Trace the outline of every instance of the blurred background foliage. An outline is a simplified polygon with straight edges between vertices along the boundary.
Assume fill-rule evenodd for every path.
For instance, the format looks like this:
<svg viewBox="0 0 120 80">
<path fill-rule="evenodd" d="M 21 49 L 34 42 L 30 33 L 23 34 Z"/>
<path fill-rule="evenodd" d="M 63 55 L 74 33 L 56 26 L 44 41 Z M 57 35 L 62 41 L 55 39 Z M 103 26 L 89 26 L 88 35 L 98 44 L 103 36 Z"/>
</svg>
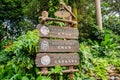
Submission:
<svg viewBox="0 0 120 80">
<path fill-rule="evenodd" d="M 120 7 L 120 0 L 101 0 L 102 19 L 103 21 L 103 30 L 99 30 L 99 29 L 96 22 L 95 5 L 95 1 L 91 0 L 0 0 L 0 79 L 7 80 L 47 80 L 45 79 L 51 80 L 50 76 L 45 77 L 37 74 L 38 70 L 35 65 L 34 62 L 35 55 L 37 47 L 35 47 L 38 41 L 39 36 L 36 30 L 34 30 L 39 22 L 38 18 L 41 14 L 41 12 L 45 10 L 49 12 L 49 17 L 55 17 L 54 14 L 55 11 L 59 10 L 60 2 L 61 1 L 65 1 L 66 5 L 70 5 L 72 8 L 73 13 L 78 17 L 74 19 L 72 19 L 77 21 L 78 23 L 79 35 L 80 49 L 78 53 L 79 53 L 80 57 L 81 58 L 79 67 L 78 67 L 80 71 L 79 72 L 74 74 L 74 80 L 94 80 L 98 79 L 107 80 L 108 72 L 108 67 L 112 65 L 113 66 L 114 66 L 116 70 L 120 72 L 120 40 Z M 62 76 L 62 77 L 59 78 L 61 80 L 69 77 L 60 73 L 61 70 L 59 66 L 52 70 Z M 62 23 L 57 23 L 60 25 L 65 25 Z M 59 77 L 57 75 L 56 78 L 58 78 Z M 18 56 L 21 55 L 20 57 Z"/>
</svg>

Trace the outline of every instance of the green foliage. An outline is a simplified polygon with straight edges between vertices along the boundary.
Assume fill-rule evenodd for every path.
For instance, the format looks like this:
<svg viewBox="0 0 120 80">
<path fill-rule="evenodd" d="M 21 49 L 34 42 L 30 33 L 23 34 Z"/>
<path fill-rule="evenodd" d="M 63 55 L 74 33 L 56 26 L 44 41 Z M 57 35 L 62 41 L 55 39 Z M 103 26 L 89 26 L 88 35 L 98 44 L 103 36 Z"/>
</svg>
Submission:
<svg viewBox="0 0 120 80">
<path fill-rule="evenodd" d="M 27 52 L 29 52 L 30 54 L 34 54 L 34 52 L 31 52 L 36 50 L 35 48 L 36 48 L 36 46 L 39 39 L 38 31 L 36 30 L 33 31 L 32 33 L 31 31 L 28 31 L 26 35 L 22 35 L 22 36 L 20 36 L 19 38 L 16 39 L 17 41 L 14 41 L 13 43 L 12 46 L 8 47 L 7 49 L 5 49 L 5 51 L 10 52 L 11 51 L 14 52 L 17 55 L 19 53 L 20 50 L 25 49 L 27 50 Z M 33 50 L 32 50 L 33 49 Z M 34 50 L 35 49 L 35 50 Z"/>
<path fill-rule="evenodd" d="M 119 60 L 120 57 L 116 57 L 118 58 L 114 58 L 114 60 L 112 59 L 109 60 L 109 64 L 113 65 L 114 66 L 115 66 L 119 73 L 120 71 L 120 58 Z M 119 53 L 120 55 L 120 52 Z"/>
<path fill-rule="evenodd" d="M 48 76 L 44 76 L 36 74 L 38 73 L 38 70 L 35 65 L 34 62 L 38 46 L 37 48 L 37 46 L 39 39 L 39 35 L 38 30 L 32 30 L 34 31 L 29 31 L 24 35 L 21 36 L 16 39 L 17 40 L 13 42 L 12 45 L 8 46 L 5 50 L 0 51 L 0 79 L 4 79 L 17 80 L 36 80 L 34 79 L 41 80 L 49 80 L 58 79 L 63 80 L 62 74 L 63 75 L 61 71 L 62 71 L 62 68 L 59 66 L 54 67 L 56 68 L 51 68 L 49 73 Z M 49 77 L 54 73 L 55 73 L 60 76 L 57 76 L 52 79 Z"/>
<path fill-rule="evenodd" d="M 14 80 L 12 79 L 18 80 L 22 80 L 27 79 L 25 80 L 29 79 L 27 80 L 31 79 L 29 80 L 35 80 L 36 73 L 35 71 L 34 60 L 37 49 L 37 44 L 39 40 L 39 34 L 37 30 L 33 30 L 35 31 L 28 31 L 26 35 L 23 35 L 17 38 L 16 41 L 13 42 L 13 44 L 4 50 L 0 52 L 0 72 L 1 70 L 0 75 L 0 79 L 7 79 Z"/>
<path fill-rule="evenodd" d="M 112 15 L 113 15 L 120 12 L 120 8 L 119 10 L 120 4 L 119 6 L 120 2 L 119 0 L 112 1 L 114 0 L 103 0 L 102 3 L 102 11 L 103 15 L 107 15 L 112 13 Z M 115 13 L 114 14 L 114 12 L 115 12 Z"/>
<path fill-rule="evenodd" d="M 120 35 L 120 21 L 119 17 L 113 16 L 108 16 L 108 19 L 107 17 L 103 17 L 103 24 L 106 29 L 108 29 L 112 30 L 115 34 Z"/>
<path fill-rule="evenodd" d="M 106 30 L 108 31 L 104 31 L 104 35 L 103 39 L 100 43 L 96 41 L 89 40 L 86 42 L 82 42 L 80 45 L 79 56 L 80 54 L 80 63 L 79 65 L 80 73 L 76 73 L 76 79 L 83 80 L 87 79 L 94 80 L 98 79 L 107 80 L 107 67 L 109 67 L 111 65 L 115 66 L 115 67 L 118 71 L 120 70 L 120 66 L 119 61 L 120 55 L 119 57 L 120 51 L 118 45 L 119 40 L 119 36 L 114 34 L 112 31 Z"/>
<path fill-rule="evenodd" d="M 46 23 L 47 26 L 54 25 L 54 26 L 58 26 L 65 27 L 67 25 L 65 23 L 61 22 L 50 21 Z"/>
<path fill-rule="evenodd" d="M 35 28 L 35 27 L 34 23 L 30 20 L 26 18 L 27 19 L 22 20 L 18 22 L 19 29 L 21 34 L 25 34 L 26 32 L 30 30 L 34 30 Z"/>
<path fill-rule="evenodd" d="M 62 74 L 63 76 L 62 71 L 62 67 L 59 66 L 55 66 L 55 68 L 50 68 L 50 72 L 47 76 L 43 76 L 40 74 L 37 78 L 37 80 L 63 80 Z M 51 77 L 52 75 L 53 73 L 53 77 Z M 55 75 L 56 75 L 56 76 L 55 77 Z"/>
<path fill-rule="evenodd" d="M 49 68 L 50 72 L 48 76 L 44 76 L 40 75 L 37 74 L 39 70 L 35 65 L 34 62 L 36 54 L 38 41 L 39 41 L 39 34 L 37 30 L 32 31 L 28 31 L 28 30 L 32 30 L 36 27 L 34 25 L 38 24 L 38 17 L 40 16 L 41 12 L 45 10 L 49 12 L 49 17 L 55 17 L 54 14 L 55 11 L 59 10 L 59 1 L 65 1 L 68 5 L 72 6 L 74 1 L 75 2 L 78 14 L 77 16 L 78 18 L 78 26 L 80 34 L 79 41 L 81 42 L 80 45 L 80 49 L 78 53 L 80 56 L 79 72 L 75 73 L 74 76 L 74 80 L 94 80 L 98 79 L 107 80 L 106 73 L 107 75 L 107 70 L 106 70 L 109 65 L 113 65 L 119 72 L 120 70 L 120 52 L 118 44 L 120 43 L 120 36 L 119 38 L 120 32 L 120 21 L 118 17 L 112 16 L 106 16 L 110 13 L 116 11 L 114 12 L 119 12 L 119 0 L 113 3 L 112 4 L 113 0 L 102 0 L 103 25 L 103 27 L 107 29 L 105 30 L 100 31 L 96 25 L 95 12 L 94 2 L 91 0 L 38 0 L 18 0 L 1 0 L 0 3 L 0 56 L 0 79 L 5 80 L 51 80 L 55 79 L 56 80 L 60 80 L 69 79 L 69 77 L 64 74 L 62 74 L 62 70 L 66 69 L 66 67 L 63 67 L 57 66 L 54 68 Z M 64 23 L 54 22 L 48 22 L 47 26 L 48 25 L 53 25 L 66 26 Z M 9 25 L 7 25 L 8 29 L 6 30 L 5 26 L 1 25 L 8 20 Z M 20 34 L 25 34 L 21 36 L 16 39 L 16 36 L 22 35 Z M 13 42 L 12 43 L 11 38 L 15 37 Z M 54 72 L 56 75 L 51 76 Z"/>
<path fill-rule="evenodd" d="M 55 66 L 55 70 L 54 68 L 52 68 L 50 73 L 48 74 L 50 75 L 54 73 L 58 73 L 62 75 L 61 70 L 62 72 L 62 67 L 60 66 Z"/>
<path fill-rule="evenodd" d="M 120 15 L 119 16 L 120 8 L 119 10 L 120 4 L 119 6 L 120 2 L 119 0 L 114 1 L 110 0 L 104 0 L 104 2 L 103 0 L 101 4 L 102 8 L 102 12 L 103 18 L 102 16 L 103 26 L 104 28 L 112 30 L 115 34 L 120 35 L 120 17 L 119 19 Z"/>
<path fill-rule="evenodd" d="M 1 0 L 0 3 L 1 7 L 0 8 L 1 12 L 0 10 L 0 20 L 7 19 L 15 19 L 19 17 L 20 16 L 22 16 L 21 9 L 22 8 L 21 5 L 21 1 L 13 0 Z"/>
<path fill-rule="evenodd" d="M 33 1 L 25 0 L 19 0 L 21 1 L 13 0 L 1 0 L 0 3 L 1 7 L 0 5 L 0 27 L 2 26 L 3 28 L 3 32 L 7 34 L 4 34 L 5 38 L 7 36 L 11 40 L 12 37 L 12 40 L 21 35 L 21 34 L 25 34 L 27 31 L 32 29 L 32 30 L 36 27 L 33 25 L 38 22 L 37 19 L 38 21 L 38 16 L 34 16 L 38 14 L 36 9 L 39 7 L 36 7 L 36 5 L 37 1 L 31 0 Z M 3 26 L 4 23 L 8 23 L 7 24 L 6 26 Z M 1 32 L 1 28 L 0 31 Z M 1 33 L 0 34 L 1 37 Z M 32 5 L 34 6 L 31 6 Z M 29 6 L 31 7 L 28 7 Z"/>
<path fill-rule="evenodd" d="M 77 78 L 79 78 L 79 80 L 88 80 L 86 79 L 94 80 L 98 79 L 107 80 L 106 74 L 107 76 L 107 70 L 108 62 L 104 59 L 98 58 L 94 58 L 93 53 L 92 55 L 91 49 L 92 47 L 87 45 L 87 43 L 83 43 L 81 44 L 80 45 L 80 49 L 79 53 L 80 57 L 80 62 L 79 67 L 80 71 L 78 75 L 77 73 Z"/>
<path fill-rule="evenodd" d="M 80 27 L 78 24 L 79 33 L 79 37 L 80 35 L 79 40 L 80 42 L 85 41 L 89 40 L 87 39 L 96 40 L 97 42 L 101 42 L 102 41 L 104 36 L 104 32 L 99 29 L 98 30 L 98 26 L 92 25 L 87 26 L 83 28 L 84 27 Z M 84 30 L 85 29 L 87 30 Z"/>
<path fill-rule="evenodd" d="M 59 4 L 59 0 L 49 0 L 48 5 L 49 9 L 48 10 L 50 18 L 51 17 L 55 17 L 54 14 L 54 12 L 58 10 L 60 5 Z"/>
<path fill-rule="evenodd" d="M 95 78 L 96 76 L 96 80 L 97 79 L 107 80 L 107 67 L 109 66 L 108 61 L 102 58 L 101 59 L 97 58 L 95 59 L 93 59 L 94 69 L 94 73 L 95 71 L 94 76 Z"/>
<path fill-rule="evenodd" d="M 53 74 L 54 75 L 55 74 L 57 76 L 53 76 L 52 80 L 58 80 L 56 79 L 61 80 L 63 80 L 63 73 L 62 72 L 63 68 L 60 66 L 55 66 L 55 68 L 51 68 L 50 71 L 51 72 L 47 75 L 49 76 Z"/>
<path fill-rule="evenodd" d="M 117 50 L 119 39 L 120 41 L 119 36 L 115 35 L 113 32 L 106 30 L 105 29 L 103 36 L 104 34 L 103 40 L 100 42 L 88 40 L 90 41 L 87 42 L 91 45 L 93 45 L 91 51 L 92 49 L 92 52 L 95 58 L 96 57 L 107 57 L 105 56 L 110 57 L 114 54 L 115 50 Z"/>
<path fill-rule="evenodd" d="M 93 61 L 92 57 L 93 59 L 90 49 L 89 45 L 88 47 L 86 43 L 81 43 L 80 46 L 79 52 L 80 58 L 80 62 L 79 67 L 80 71 L 79 74 L 76 75 L 79 76 L 80 79 L 83 80 L 90 78 L 92 78 L 92 75 L 91 77 L 89 76 L 93 74 L 94 67 L 92 61 L 93 63 Z"/>
<path fill-rule="evenodd" d="M 39 80 L 52 80 L 50 77 L 42 76 L 41 75 L 36 79 Z"/>
</svg>

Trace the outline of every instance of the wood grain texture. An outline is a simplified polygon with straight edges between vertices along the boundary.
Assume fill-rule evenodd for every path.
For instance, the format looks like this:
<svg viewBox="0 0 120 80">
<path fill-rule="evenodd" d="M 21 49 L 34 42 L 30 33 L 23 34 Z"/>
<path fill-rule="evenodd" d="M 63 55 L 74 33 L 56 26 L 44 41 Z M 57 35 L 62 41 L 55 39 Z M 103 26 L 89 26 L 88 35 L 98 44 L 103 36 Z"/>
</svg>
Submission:
<svg viewBox="0 0 120 80">
<path fill-rule="evenodd" d="M 54 38 L 59 38 L 72 39 L 78 39 L 79 33 L 78 29 L 76 28 L 65 27 L 55 26 L 48 26 L 48 27 L 44 25 L 38 24 L 37 27 L 38 31 L 39 29 L 40 37 L 44 37 L 49 38 L 49 37 Z M 44 31 L 43 32 L 43 30 L 44 30 Z"/>
<path fill-rule="evenodd" d="M 79 50 L 79 42 L 76 40 L 51 40 L 45 39 L 41 39 L 38 46 L 39 46 L 39 48 L 38 52 L 78 52 Z"/>
<path fill-rule="evenodd" d="M 79 55 L 76 53 L 68 53 L 66 54 L 64 53 L 65 54 L 61 53 L 57 54 L 59 53 L 40 53 L 36 55 L 36 57 L 35 62 L 37 67 L 48 67 L 60 65 L 61 66 L 72 66 L 70 65 L 75 66 L 79 64 Z"/>
</svg>

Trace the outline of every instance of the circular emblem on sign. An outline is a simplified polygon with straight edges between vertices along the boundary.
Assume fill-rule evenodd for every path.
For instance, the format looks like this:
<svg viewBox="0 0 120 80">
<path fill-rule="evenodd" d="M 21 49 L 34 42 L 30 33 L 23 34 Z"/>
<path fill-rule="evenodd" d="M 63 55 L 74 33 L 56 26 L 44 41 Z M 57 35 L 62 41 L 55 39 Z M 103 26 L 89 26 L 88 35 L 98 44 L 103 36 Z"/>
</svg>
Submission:
<svg viewBox="0 0 120 80">
<path fill-rule="evenodd" d="M 40 30 L 40 31 L 44 36 L 48 35 L 49 31 L 50 32 L 48 27 L 44 26 L 42 26 Z"/>
<path fill-rule="evenodd" d="M 41 58 L 41 63 L 44 65 L 49 65 L 51 61 L 49 56 L 47 55 L 43 56 Z"/>
<path fill-rule="evenodd" d="M 49 45 L 48 41 L 43 40 L 41 43 L 41 49 L 45 51 L 48 49 L 49 49 Z"/>
</svg>

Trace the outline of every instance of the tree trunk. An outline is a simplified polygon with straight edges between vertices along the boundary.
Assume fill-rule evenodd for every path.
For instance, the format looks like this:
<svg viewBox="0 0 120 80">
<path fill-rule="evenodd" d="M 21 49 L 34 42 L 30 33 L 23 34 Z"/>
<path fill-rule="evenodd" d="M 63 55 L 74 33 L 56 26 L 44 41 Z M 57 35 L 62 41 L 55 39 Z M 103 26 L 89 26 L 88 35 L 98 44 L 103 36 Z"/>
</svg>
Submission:
<svg viewBox="0 0 120 80">
<path fill-rule="evenodd" d="M 76 17 L 72 19 L 75 21 L 78 21 L 77 16 L 78 14 L 76 1 L 74 0 L 72 6 L 73 4 L 73 12 Z M 78 24 L 74 25 L 75 28 L 79 27 L 78 26 Z"/>
<path fill-rule="evenodd" d="M 100 0 L 95 0 L 95 3 L 96 7 L 95 5 L 96 9 L 96 13 L 97 21 L 97 25 L 98 25 L 100 30 L 102 30 L 102 16 L 101 11 Z"/>
</svg>

